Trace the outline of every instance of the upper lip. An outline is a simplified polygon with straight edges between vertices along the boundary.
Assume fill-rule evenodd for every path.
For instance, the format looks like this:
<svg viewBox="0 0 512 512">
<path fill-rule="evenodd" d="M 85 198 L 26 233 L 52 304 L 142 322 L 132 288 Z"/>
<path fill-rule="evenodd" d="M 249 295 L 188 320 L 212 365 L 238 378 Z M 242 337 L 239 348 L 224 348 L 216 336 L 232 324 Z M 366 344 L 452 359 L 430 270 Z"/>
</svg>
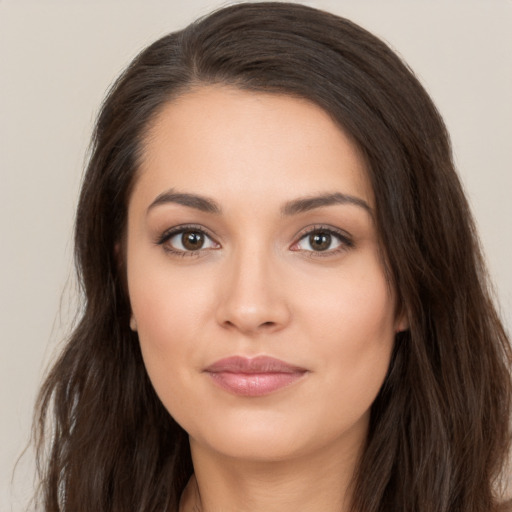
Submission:
<svg viewBox="0 0 512 512">
<path fill-rule="evenodd" d="M 269 356 L 261 356 L 250 358 L 239 356 L 231 356 L 217 361 L 205 368 L 205 371 L 211 373 L 220 373 L 224 372 L 250 374 L 275 373 L 301 373 L 306 372 L 306 369 Z"/>
</svg>

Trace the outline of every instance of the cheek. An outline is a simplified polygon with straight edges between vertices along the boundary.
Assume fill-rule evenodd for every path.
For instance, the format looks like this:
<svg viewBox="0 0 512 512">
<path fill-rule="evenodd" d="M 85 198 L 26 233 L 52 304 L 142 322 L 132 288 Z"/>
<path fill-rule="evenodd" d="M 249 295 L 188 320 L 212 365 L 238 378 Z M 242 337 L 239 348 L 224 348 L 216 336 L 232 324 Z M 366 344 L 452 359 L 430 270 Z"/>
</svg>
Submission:
<svg viewBox="0 0 512 512">
<path fill-rule="evenodd" d="M 209 291 L 212 287 L 211 278 L 207 272 L 196 270 L 192 272 L 188 269 L 183 269 L 170 265 L 164 255 L 156 258 L 154 254 L 148 255 L 133 255 L 128 268 L 128 284 L 131 307 L 137 322 L 139 337 L 151 339 L 156 348 L 164 349 L 184 328 L 192 336 L 195 330 L 199 329 L 205 320 L 206 312 L 211 309 Z"/>
<path fill-rule="evenodd" d="M 354 263 L 337 272 L 332 272 L 317 280 L 314 287 L 304 286 L 295 292 L 301 296 L 302 310 L 300 316 L 321 328 L 329 337 L 338 337 L 347 341 L 354 340 L 358 345 L 365 340 L 369 342 L 388 338 L 390 333 L 394 335 L 395 313 L 395 297 L 376 256 L 370 254 L 364 258 L 354 259 Z"/>
<path fill-rule="evenodd" d="M 205 327 L 211 322 L 212 301 L 211 290 L 215 288 L 207 272 L 196 271 L 192 272 L 174 268 L 164 259 L 139 255 L 133 250 L 128 273 L 128 285 L 132 311 L 136 320 L 138 336 L 145 365 L 156 392 L 166 407 L 170 410 L 174 409 L 176 400 L 180 401 L 183 394 L 175 391 L 188 388 L 194 369 L 201 367 L 204 348 L 203 344 Z"/>
<path fill-rule="evenodd" d="M 346 400 L 354 404 L 354 409 L 369 407 L 380 389 L 388 369 L 395 338 L 395 298 L 378 262 L 364 265 L 364 271 L 352 268 L 323 283 L 322 293 L 304 293 L 304 307 L 302 317 L 304 321 L 302 328 L 310 333 L 309 338 L 315 343 L 314 348 L 317 355 L 320 372 L 325 374 L 330 386 L 343 392 Z"/>
<path fill-rule="evenodd" d="M 188 382 L 188 375 L 185 369 L 191 358 L 191 345 L 184 342 L 180 320 L 184 319 L 184 311 L 180 310 L 178 301 L 174 300 L 168 293 L 155 288 L 149 293 L 140 293 L 132 307 L 136 315 L 138 336 L 143 360 L 149 377 L 156 393 L 165 407 L 170 413 L 184 408 L 186 403 L 185 397 L 181 391 L 183 384 Z"/>
</svg>

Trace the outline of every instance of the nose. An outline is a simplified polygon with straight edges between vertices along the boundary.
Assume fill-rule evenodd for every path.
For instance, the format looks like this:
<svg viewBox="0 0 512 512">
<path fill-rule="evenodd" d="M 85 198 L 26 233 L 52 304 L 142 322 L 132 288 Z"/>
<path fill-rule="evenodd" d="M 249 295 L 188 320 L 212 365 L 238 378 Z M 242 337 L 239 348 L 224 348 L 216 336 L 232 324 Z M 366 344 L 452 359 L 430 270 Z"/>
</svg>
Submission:
<svg viewBox="0 0 512 512">
<path fill-rule="evenodd" d="M 262 333 L 270 333 L 278 331 L 287 326 L 291 318 L 291 314 L 287 298 L 289 290 L 284 285 L 278 266 L 271 256 L 264 254 L 262 250 L 252 250 L 248 249 L 236 253 L 226 264 L 226 270 L 222 277 L 222 283 L 219 288 L 217 313 L 217 321 L 224 328 L 240 332 L 246 335 L 252 336 Z"/>
</svg>

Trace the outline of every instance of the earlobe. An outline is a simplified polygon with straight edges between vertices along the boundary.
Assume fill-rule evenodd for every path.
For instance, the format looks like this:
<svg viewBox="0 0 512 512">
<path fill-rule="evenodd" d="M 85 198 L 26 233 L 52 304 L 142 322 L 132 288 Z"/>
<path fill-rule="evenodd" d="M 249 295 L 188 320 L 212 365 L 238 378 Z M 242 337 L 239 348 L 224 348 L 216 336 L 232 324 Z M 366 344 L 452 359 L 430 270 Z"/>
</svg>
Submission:
<svg viewBox="0 0 512 512">
<path fill-rule="evenodd" d="M 133 313 L 130 318 L 130 327 L 132 331 L 137 332 L 137 324 L 135 319 L 133 315 Z"/>
<path fill-rule="evenodd" d="M 397 334 L 401 332 L 407 331 L 409 328 L 409 322 L 406 314 L 403 311 L 397 318 L 395 326 L 395 333 Z"/>
<path fill-rule="evenodd" d="M 120 267 L 122 263 L 122 257 L 121 246 L 120 242 L 116 242 L 114 246 L 114 257 L 118 267 Z"/>
<path fill-rule="evenodd" d="M 410 326 L 406 307 L 404 301 L 400 300 L 398 304 L 395 314 L 394 328 L 395 334 L 397 334 L 409 330 Z"/>
</svg>

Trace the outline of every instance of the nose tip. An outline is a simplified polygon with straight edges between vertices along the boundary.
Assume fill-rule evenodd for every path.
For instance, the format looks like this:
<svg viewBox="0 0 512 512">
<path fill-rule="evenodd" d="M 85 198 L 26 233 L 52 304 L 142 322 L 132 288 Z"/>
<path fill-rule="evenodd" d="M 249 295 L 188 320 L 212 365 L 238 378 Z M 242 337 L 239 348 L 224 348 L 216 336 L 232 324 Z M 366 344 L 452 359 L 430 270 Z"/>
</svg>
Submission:
<svg viewBox="0 0 512 512">
<path fill-rule="evenodd" d="M 273 321 L 269 320 L 261 322 L 258 317 L 258 314 L 254 315 L 246 312 L 238 312 L 238 315 L 231 315 L 231 319 L 224 320 L 223 324 L 224 328 L 237 330 L 245 334 L 249 334 L 259 332 L 265 332 L 269 333 L 280 329 L 284 322 Z"/>
<path fill-rule="evenodd" d="M 217 319 L 220 325 L 226 329 L 236 330 L 247 335 L 254 335 L 258 333 L 271 333 L 279 330 L 286 326 L 290 320 L 291 316 L 287 301 L 284 287 L 264 269 L 261 261 L 254 262 L 250 265 L 238 266 L 231 267 L 231 272 L 223 282 L 223 288 L 219 298 L 217 313 Z"/>
<path fill-rule="evenodd" d="M 253 302 L 251 305 L 243 304 L 239 297 L 231 296 L 220 310 L 219 322 L 224 328 L 238 331 L 244 334 L 248 335 L 260 333 L 271 333 L 282 329 L 288 322 L 290 316 L 285 304 L 278 305 L 276 302 L 265 301 L 257 304 Z"/>
</svg>

